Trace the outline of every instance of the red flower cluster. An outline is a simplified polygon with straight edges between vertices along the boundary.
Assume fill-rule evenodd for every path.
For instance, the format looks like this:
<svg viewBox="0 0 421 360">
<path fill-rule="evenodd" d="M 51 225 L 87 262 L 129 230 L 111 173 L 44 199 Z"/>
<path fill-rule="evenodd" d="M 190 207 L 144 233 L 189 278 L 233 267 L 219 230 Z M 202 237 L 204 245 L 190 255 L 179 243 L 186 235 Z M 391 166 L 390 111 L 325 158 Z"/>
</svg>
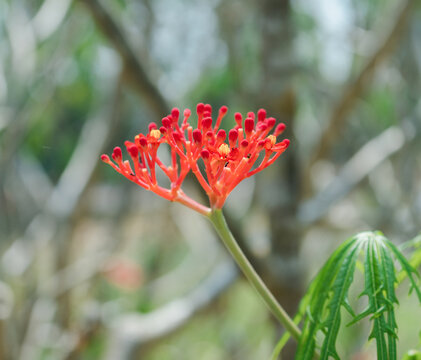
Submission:
<svg viewBox="0 0 421 360">
<path fill-rule="evenodd" d="M 208 196 L 211 208 L 221 209 L 231 191 L 244 179 L 257 173 L 270 165 L 285 151 L 289 144 L 288 138 L 277 143 L 277 137 L 285 130 L 285 125 L 281 123 L 269 134 L 275 126 L 276 120 L 271 117 L 266 117 L 266 110 L 260 109 L 257 113 L 257 120 L 254 112 L 249 112 L 244 120 L 240 113 L 235 114 L 236 126 L 228 132 L 228 143 L 226 130 L 219 129 L 222 120 L 229 109 L 225 106 L 220 108 L 214 124 L 212 117 L 212 109 L 210 105 L 197 104 L 197 128 L 193 129 L 188 121 L 192 112 L 188 108 L 184 112 L 184 117 L 180 124 L 180 111 L 175 107 L 170 114 L 162 119 L 162 125 L 159 129 L 155 123 L 149 124 L 149 135 L 140 134 L 135 137 L 134 142 L 126 141 L 125 145 L 133 163 L 133 168 L 128 160 L 123 161 L 121 148 L 115 147 L 112 156 L 115 163 L 106 155 L 102 155 L 101 159 L 110 165 L 118 172 L 137 184 L 171 201 L 176 201 L 184 204 L 205 215 L 211 212 L 209 208 L 198 203 L 186 195 L 181 188 L 182 183 L 188 173 L 192 171 Z M 171 151 L 171 165 L 165 165 L 157 155 L 158 147 L 164 143 L 168 144 Z M 171 185 L 169 190 L 158 185 L 156 173 L 157 167 L 163 171 L 170 181 Z M 200 158 L 203 162 L 203 171 L 198 164 Z M 259 156 L 263 151 L 265 155 Z"/>
</svg>

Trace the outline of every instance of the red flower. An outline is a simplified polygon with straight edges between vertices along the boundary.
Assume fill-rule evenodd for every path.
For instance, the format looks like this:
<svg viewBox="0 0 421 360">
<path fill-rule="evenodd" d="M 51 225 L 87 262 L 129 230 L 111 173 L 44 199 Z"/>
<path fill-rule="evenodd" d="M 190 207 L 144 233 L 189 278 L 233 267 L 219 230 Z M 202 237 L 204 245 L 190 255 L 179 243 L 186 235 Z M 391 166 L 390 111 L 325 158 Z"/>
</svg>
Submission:
<svg viewBox="0 0 421 360">
<path fill-rule="evenodd" d="M 212 109 L 210 105 L 198 104 L 197 109 L 198 120 L 196 130 L 188 122 L 191 112 L 188 108 L 184 112 L 184 118 L 180 125 L 179 117 L 180 113 L 178 109 L 174 108 L 169 116 L 162 118 L 162 125 L 159 129 L 155 123 L 149 124 L 149 135 L 138 134 L 133 142 L 125 141 L 128 154 L 132 160 L 133 168 L 128 160 L 123 161 L 122 152 L 119 147 L 114 148 L 112 156 L 114 162 L 106 155 L 102 155 L 101 159 L 127 178 L 139 185 L 171 201 L 176 201 L 184 204 L 205 215 L 210 213 L 211 209 L 198 203 L 186 195 L 181 188 L 182 183 L 188 173 L 192 171 L 208 196 L 212 210 L 222 208 L 230 192 L 244 179 L 257 173 L 270 165 L 285 151 L 289 144 L 288 138 L 278 143 L 276 138 L 285 130 L 285 125 L 281 122 L 270 135 L 276 121 L 273 117 L 266 118 L 266 110 L 260 109 L 257 113 L 257 122 L 254 113 L 249 112 L 244 122 L 241 113 L 235 113 L 236 126 L 230 130 L 227 137 L 225 130 L 219 128 L 221 121 L 229 109 L 225 106 L 220 108 L 214 124 L 212 117 Z M 157 155 L 157 150 L 162 143 L 168 144 L 171 151 L 171 165 L 165 165 Z M 157 182 L 156 171 L 157 166 L 163 171 L 170 181 L 171 185 L 169 189 L 161 187 Z M 203 169 L 198 165 L 203 161 Z"/>
</svg>

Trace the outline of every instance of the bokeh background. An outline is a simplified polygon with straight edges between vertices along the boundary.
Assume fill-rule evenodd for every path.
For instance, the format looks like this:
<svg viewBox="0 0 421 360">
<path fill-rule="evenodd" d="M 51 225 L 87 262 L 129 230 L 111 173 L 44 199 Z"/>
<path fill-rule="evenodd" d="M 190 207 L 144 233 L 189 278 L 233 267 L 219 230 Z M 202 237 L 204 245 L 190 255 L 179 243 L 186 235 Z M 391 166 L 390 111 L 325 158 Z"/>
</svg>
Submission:
<svg viewBox="0 0 421 360">
<path fill-rule="evenodd" d="M 270 115 L 287 124 L 291 146 L 275 165 L 239 186 L 226 203 L 225 213 L 239 242 L 277 298 L 293 314 L 310 279 L 337 245 L 357 231 L 380 229 L 397 244 L 413 237 L 421 230 L 421 2 L 412 0 L 261 0 L 1 0 L 0 5 L 0 359 L 205 359 L 268 359 L 282 332 L 250 286 L 242 279 L 205 219 L 178 204 L 171 204 L 133 185 L 99 161 L 101 154 L 145 131 L 150 120 L 158 122 L 174 107 L 194 109 L 198 102 L 229 106 L 227 129 L 234 124 L 233 114 L 266 108 Z M 373 359 L 373 347 L 363 345 L 370 329 L 367 323 L 341 331 L 339 350 L 344 359 Z M 420 346 L 415 319 L 420 309 L 408 299 L 403 288 L 399 318 L 400 332 L 399 353 Z M 185 191 L 205 201 L 193 179 L 186 179 Z M 294 345 L 291 341 L 283 352 L 283 359 L 293 359 Z"/>
</svg>

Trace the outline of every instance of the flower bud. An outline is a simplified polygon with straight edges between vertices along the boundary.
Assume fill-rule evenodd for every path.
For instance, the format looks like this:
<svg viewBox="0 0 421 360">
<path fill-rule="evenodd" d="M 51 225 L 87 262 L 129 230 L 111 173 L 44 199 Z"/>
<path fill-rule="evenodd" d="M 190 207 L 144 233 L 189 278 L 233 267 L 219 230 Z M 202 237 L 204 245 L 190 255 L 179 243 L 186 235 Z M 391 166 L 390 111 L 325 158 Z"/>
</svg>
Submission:
<svg viewBox="0 0 421 360">
<path fill-rule="evenodd" d="M 220 129 L 217 134 L 217 139 L 220 141 L 225 141 L 226 137 L 226 131 L 222 129 Z"/>
<path fill-rule="evenodd" d="M 246 119 L 244 124 L 244 128 L 246 135 L 250 134 L 253 131 L 254 127 L 254 120 L 250 117 Z"/>
<path fill-rule="evenodd" d="M 112 158 L 116 161 L 117 161 L 122 159 L 122 151 L 120 147 L 115 147 L 113 150 Z"/>
<path fill-rule="evenodd" d="M 178 108 L 173 108 L 171 112 L 171 116 L 173 121 L 176 122 L 177 122 L 179 118 L 180 112 Z"/>
<path fill-rule="evenodd" d="M 205 161 L 205 159 L 209 159 L 210 155 L 210 153 L 207 149 L 203 149 L 201 152 L 201 156 Z"/>
<path fill-rule="evenodd" d="M 231 147 L 234 147 L 236 142 L 238 138 L 238 130 L 234 129 L 231 129 L 229 132 L 228 139 L 229 137 L 229 142 Z"/>
<path fill-rule="evenodd" d="M 275 137 L 276 136 L 280 136 L 278 135 L 282 134 L 286 127 L 285 124 L 281 123 L 279 123 L 274 132 Z"/>
<path fill-rule="evenodd" d="M 193 140 L 197 143 L 201 143 L 202 141 L 202 134 L 200 130 L 199 129 L 195 129 L 193 132 Z"/>
<path fill-rule="evenodd" d="M 206 130 L 211 128 L 212 124 L 212 118 L 210 117 L 205 117 L 202 122 L 203 129 L 205 129 Z"/>
<path fill-rule="evenodd" d="M 262 109 L 259 109 L 257 114 L 258 116 L 258 122 L 261 122 L 265 120 L 266 116 L 266 110 Z"/>
<path fill-rule="evenodd" d="M 203 103 L 199 103 L 196 108 L 197 114 L 203 114 L 204 109 L 204 105 Z"/>
<path fill-rule="evenodd" d="M 236 122 L 239 127 L 242 127 L 242 117 L 241 113 L 237 112 L 238 113 L 235 113 L 234 117 Z"/>
<path fill-rule="evenodd" d="M 137 158 L 138 156 L 138 148 L 135 146 L 137 145 L 131 144 L 127 149 L 128 152 L 132 158 Z"/>
</svg>

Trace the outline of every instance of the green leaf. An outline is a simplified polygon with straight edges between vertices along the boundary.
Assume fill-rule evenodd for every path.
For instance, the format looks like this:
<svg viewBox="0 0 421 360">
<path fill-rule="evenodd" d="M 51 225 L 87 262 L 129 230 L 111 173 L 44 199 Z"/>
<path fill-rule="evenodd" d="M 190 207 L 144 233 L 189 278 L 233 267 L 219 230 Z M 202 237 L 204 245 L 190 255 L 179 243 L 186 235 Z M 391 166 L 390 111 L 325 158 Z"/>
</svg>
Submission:
<svg viewBox="0 0 421 360">
<path fill-rule="evenodd" d="M 369 336 L 369 339 L 376 338 L 377 355 L 377 359 L 382 360 L 388 360 L 389 358 L 387 352 L 387 345 L 385 337 L 386 329 L 386 323 L 384 315 L 385 308 L 384 304 L 383 285 L 381 281 L 380 266 L 377 256 L 377 251 L 375 242 L 369 241 L 366 248 L 365 269 L 365 288 L 363 293 L 368 296 L 370 313 L 374 315 L 370 318 L 373 322 L 373 328 Z"/>
<path fill-rule="evenodd" d="M 364 277 L 365 279 L 364 290 L 361 295 L 366 295 L 368 298 L 368 307 L 360 314 L 355 317 L 349 325 L 353 324 L 365 317 L 370 315 L 373 322 L 373 328 L 369 336 L 369 339 L 375 338 L 376 342 L 378 359 L 395 360 L 397 355 L 396 354 L 397 325 L 395 320 L 394 307 L 398 302 L 395 292 L 395 286 L 396 280 L 395 269 L 391 253 L 385 244 L 386 238 L 380 233 L 372 233 L 366 245 L 364 264 Z"/>
<path fill-rule="evenodd" d="M 355 246 L 348 252 L 340 267 L 332 288 L 333 294 L 330 299 L 327 307 L 329 311 L 329 315 L 325 323 L 325 327 L 328 329 L 322 346 L 321 355 L 321 360 L 327 360 L 331 356 L 339 360 L 335 345 L 341 322 L 341 307 L 343 306 L 348 309 L 350 308 L 347 297 L 349 288 L 353 280 L 353 276 L 357 259 L 362 245 L 362 243 L 357 241 Z"/>
<path fill-rule="evenodd" d="M 325 304 L 330 297 L 331 288 L 334 281 L 341 268 L 341 264 L 345 261 L 351 251 L 351 254 L 356 247 L 357 238 L 350 238 L 339 247 L 331 256 L 313 281 L 306 295 L 310 300 L 307 309 L 305 322 L 296 357 L 296 359 L 305 360 L 313 358 L 316 344 L 315 340 L 316 334 L 319 330 L 323 330 L 323 326 L 322 317 L 325 310 Z"/>
<path fill-rule="evenodd" d="M 417 294 L 419 300 L 421 303 L 421 291 L 417 282 L 414 277 L 415 276 L 419 281 L 420 276 L 414 267 L 411 266 L 411 265 L 404 256 L 394 244 L 389 240 L 385 238 L 385 242 L 386 246 L 390 249 L 400 264 L 403 270 L 409 278 L 411 285 L 410 292 L 414 290 Z"/>
<path fill-rule="evenodd" d="M 387 321 L 387 325 L 389 330 L 387 334 L 388 340 L 388 350 L 390 359 L 396 359 L 397 355 L 397 347 L 396 343 L 397 337 L 397 325 L 395 317 L 394 309 L 394 305 L 399 303 L 395 293 L 395 285 L 397 282 L 395 274 L 395 269 L 392 257 L 385 247 L 383 243 L 379 245 L 380 251 L 380 255 L 382 259 L 382 268 L 383 280 L 385 291 L 386 299 L 388 304 Z"/>
<path fill-rule="evenodd" d="M 397 360 L 397 326 L 394 309 L 398 302 L 395 291 L 396 284 L 398 283 L 394 263 L 394 258 L 399 262 L 403 270 L 410 280 L 412 289 L 414 289 L 421 301 L 421 292 L 418 286 L 419 274 L 409 263 L 395 245 L 387 239 L 379 232 L 363 232 L 344 242 L 332 255 L 312 282 L 300 307 L 307 307 L 304 317 L 303 329 L 296 358 L 300 360 L 309 360 L 313 358 L 316 347 L 316 336 L 320 331 L 325 334 L 320 353 L 320 360 L 326 360 L 330 358 L 339 359 L 336 347 L 336 342 L 341 323 L 341 315 L 342 307 L 350 313 L 353 319 L 347 326 L 354 324 L 364 318 L 368 317 L 372 323 L 372 329 L 368 338 L 376 340 L 377 354 L 377 359 L 384 360 Z M 368 307 L 356 316 L 348 301 L 348 292 L 353 280 L 359 256 L 362 250 L 364 255 L 362 265 L 359 269 L 364 273 L 364 288 L 360 296 L 368 296 Z"/>
<path fill-rule="evenodd" d="M 415 238 L 404 243 L 399 246 L 399 248 L 402 252 L 402 250 L 410 249 L 413 251 L 411 256 L 409 260 L 410 265 L 414 268 L 418 268 L 421 264 L 421 234 L 415 237 Z M 407 273 L 403 268 L 398 275 L 397 278 L 398 283 L 400 283 L 407 277 Z"/>
</svg>

